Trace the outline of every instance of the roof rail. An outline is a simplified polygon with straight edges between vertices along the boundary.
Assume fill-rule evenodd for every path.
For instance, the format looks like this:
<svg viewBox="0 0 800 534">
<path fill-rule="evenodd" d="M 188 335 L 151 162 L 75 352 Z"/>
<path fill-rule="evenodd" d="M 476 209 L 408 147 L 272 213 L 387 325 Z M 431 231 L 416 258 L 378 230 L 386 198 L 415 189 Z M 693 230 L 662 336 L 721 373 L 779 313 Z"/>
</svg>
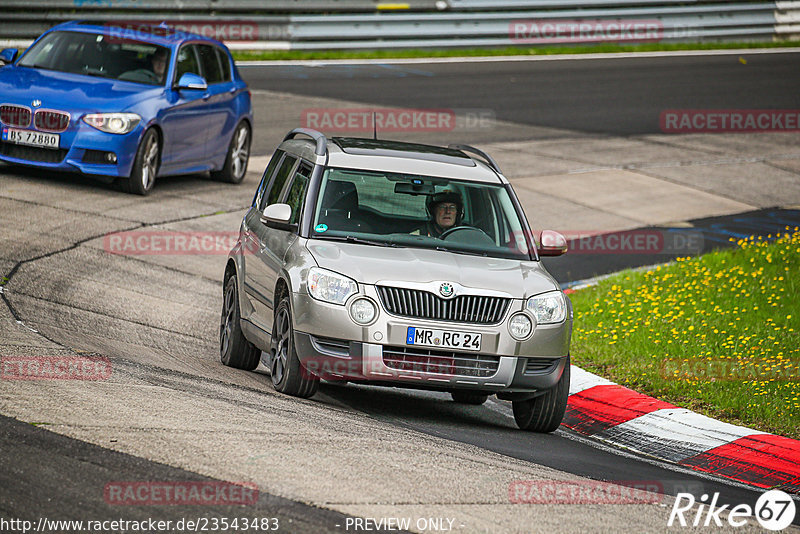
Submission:
<svg viewBox="0 0 800 534">
<path fill-rule="evenodd" d="M 306 135 L 312 138 L 316 143 L 315 155 L 322 155 L 327 154 L 327 139 L 322 133 L 312 129 L 304 128 L 295 128 L 284 137 L 284 141 L 293 139 L 298 135 Z"/>
<path fill-rule="evenodd" d="M 498 164 L 493 158 L 483 151 L 469 145 L 461 144 L 451 144 L 447 147 L 451 149 L 461 150 L 466 152 L 470 152 L 479 156 L 483 158 L 488 165 L 498 174 L 502 174 Z"/>
</svg>

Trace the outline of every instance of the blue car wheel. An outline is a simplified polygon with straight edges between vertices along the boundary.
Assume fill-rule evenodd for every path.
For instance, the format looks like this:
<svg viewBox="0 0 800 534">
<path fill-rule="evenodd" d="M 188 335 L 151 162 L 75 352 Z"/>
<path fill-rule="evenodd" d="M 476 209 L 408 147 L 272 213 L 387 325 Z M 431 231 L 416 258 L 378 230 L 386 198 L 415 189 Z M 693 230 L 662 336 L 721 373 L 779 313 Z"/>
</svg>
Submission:
<svg viewBox="0 0 800 534">
<path fill-rule="evenodd" d="M 155 130 L 151 129 L 145 133 L 137 151 L 135 160 L 130 174 L 125 185 L 128 192 L 141 195 L 147 195 L 154 186 L 159 166 L 160 158 L 159 136 Z"/>
<path fill-rule="evenodd" d="M 246 122 L 241 121 L 235 130 L 228 148 L 225 162 L 222 170 L 211 173 L 212 178 L 216 180 L 237 184 L 242 182 L 245 176 L 249 159 L 250 145 L 251 140 L 249 127 Z"/>
</svg>

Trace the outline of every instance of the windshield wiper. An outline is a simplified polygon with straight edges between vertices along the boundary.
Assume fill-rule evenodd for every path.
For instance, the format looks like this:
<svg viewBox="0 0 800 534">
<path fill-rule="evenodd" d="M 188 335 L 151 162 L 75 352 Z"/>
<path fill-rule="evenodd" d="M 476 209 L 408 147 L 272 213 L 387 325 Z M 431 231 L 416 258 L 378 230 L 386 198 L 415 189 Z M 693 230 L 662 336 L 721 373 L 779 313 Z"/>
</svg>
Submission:
<svg viewBox="0 0 800 534">
<path fill-rule="evenodd" d="M 345 236 L 336 236 L 331 235 L 327 236 L 315 236 L 314 239 L 331 240 L 351 243 L 385 247 L 397 247 L 397 243 L 370 240 L 349 235 Z"/>
<path fill-rule="evenodd" d="M 458 249 L 453 249 L 442 246 L 437 246 L 434 248 L 438 251 L 450 252 L 457 254 L 470 255 L 475 256 L 488 257 L 488 252 L 483 252 L 469 251 Z"/>
<path fill-rule="evenodd" d="M 38 64 L 34 64 L 30 65 L 26 64 L 18 64 L 18 66 L 23 67 L 38 69 L 49 70 L 58 70 L 44 65 Z"/>
</svg>

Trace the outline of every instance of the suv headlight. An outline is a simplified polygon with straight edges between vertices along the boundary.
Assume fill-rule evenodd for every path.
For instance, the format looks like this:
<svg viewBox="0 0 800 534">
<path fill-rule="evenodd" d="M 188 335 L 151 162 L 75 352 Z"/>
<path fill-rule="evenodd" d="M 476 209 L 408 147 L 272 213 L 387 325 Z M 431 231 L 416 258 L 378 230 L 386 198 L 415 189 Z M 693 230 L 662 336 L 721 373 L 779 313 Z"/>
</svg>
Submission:
<svg viewBox="0 0 800 534">
<path fill-rule="evenodd" d="M 307 282 L 308 293 L 314 298 L 326 302 L 343 305 L 349 297 L 358 292 L 358 287 L 355 281 L 337 273 L 316 267 L 312 267 L 309 271 Z"/>
<path fill-rule="evenodd" d="M 508 327 L 510 333 L 515 340 L 522 341 L 529 337 L 533 329 L 533 324 L 529 317 L 522 313 L 518 313 L 510 319 Z"/>
<path fill-rule="evenodd" d="M 83 121 L 87 124 L 97 129 L 107 133 L 118 134 L 126 134 L 133 130 L 142 119 L 139 115 L 132 113 L 99 113 L 97 114 L 89 114 L 83 117 Z"/>
<path fill-rule="evenodd" d="M 377 308 L 368 298 L 360 297 L 352 302 L 350 306 L 350 315 L 353 321 L 360 325 L 367 325 L 373 322 L 377 314 Z"/>
<path fill-rule="evenodd" d="M 530 297 L 526 303 L 526 307 L 534 316 L 538 324 L 560 323 L 565 319 L 567 307 L 563 293 L 559 291 L 553 291 Z"/>
</svg>

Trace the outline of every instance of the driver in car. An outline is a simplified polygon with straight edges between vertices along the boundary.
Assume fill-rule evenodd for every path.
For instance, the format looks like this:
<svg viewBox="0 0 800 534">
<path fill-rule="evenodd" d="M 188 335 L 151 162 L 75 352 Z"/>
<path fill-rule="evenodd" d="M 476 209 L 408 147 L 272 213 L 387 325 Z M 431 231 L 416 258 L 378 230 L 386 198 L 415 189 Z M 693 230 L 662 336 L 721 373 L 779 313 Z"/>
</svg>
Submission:
<svg viewBox="0 0 800 534">
<path fill-rule="evenodd" d="M 460 195 L 450 190 L 446 190 L 430 196 L 426 204 L 431 220 L 427 222 L 425 226 L 418 231 L 422 235 L 426 235 L 430 237 L 439 237 L 446 231 L 459 225 L 463 217 L 463 203 Z"/>
<path fill-rule="evenodd" d="M 166 48 L 158 48 L 151 57 L 152 72 L 159 83 L 163 83 L 167 64 L 168 54 Z"/>
</svg>

